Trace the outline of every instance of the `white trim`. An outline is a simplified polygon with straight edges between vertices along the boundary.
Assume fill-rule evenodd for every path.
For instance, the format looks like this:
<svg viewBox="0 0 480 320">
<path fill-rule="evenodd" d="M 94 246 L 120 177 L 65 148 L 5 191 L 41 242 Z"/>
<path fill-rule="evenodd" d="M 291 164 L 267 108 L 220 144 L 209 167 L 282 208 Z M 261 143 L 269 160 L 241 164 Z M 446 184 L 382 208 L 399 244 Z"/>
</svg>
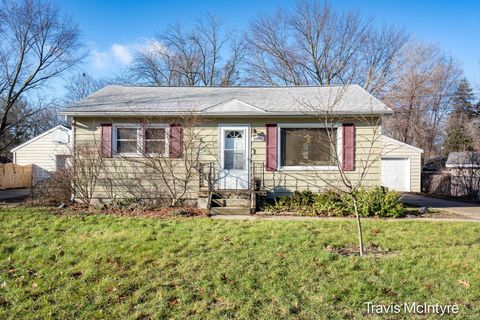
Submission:
<svg viewBox="0 0 480 320">
<path fill-rule="evenodd" d="M 13 153 L 24 147 L 29 144 L 41 138 L 58 129 L 66 131 L 69 136 L 69 144 L 72 139 L 72 137 L 70 137 L 71 129 L 68 128 L 62 125 L 58 125 L 38 135 L 33 138 L 14 148 L 9 152 Z"/>
<path fill-rule="evenodd" d="M 118 122 L 112 124 L 112 153 L 113 157 L 144 157 L 144 155 L 138 150 L 139 144 L 144 151 L 145 146 L 144 129 L 153 128 L 165 128 L 165 138 L 164 157 L 169 157 L 169 124 L 165 123 L 156 123 L 150 124 L 145 127 L 140 123 L 126 123 Z M 133 153 L 117 153 L 117 128 L 133 128 L 137 129 L 137 152 Z M 158 154 L 152 153 L 148 156 L 154 156 Z"/>
<path fill-rule="evenodd" d="M 68 116 L 92 116 L 96 117 L 121 116 L 160 116 L 173 117 L 181 115 L 187 115 L 192 114 L 192 112 L 175 111 L 138 111 L 140 112 L 132 111 L 71 111 L 65 110 L 59 114 L 61 115 Z M 234 116 L 253 117 L 292 117 L 292 116 L 304 118 L 318 117 L 320 112 L 311 112 L 307 111 L 301 112 L 283 111 L 285 112 L 275 111 L 266 111 L 262 113 L 242 112 L 193 112 L 193 114 L 201 116 L 207 116 L 230 117 Z M 351 116 L 366 115 L 370 116 L 375 115 L 379 116 L 393 114 L 393 110 L 377 111 L 371 111 L 367 110 L 365 111 L 352 112 L 350 111 L 336 111 L 333 115 L 346 117 Z"/>
<path fill-rule="evenodd" d="M 218 151 L 219 161 L 218 166 L 219 172 L 224 171 L 224 135 L 221 133 L 225 130 L 245 129 L 246 136 L 245 149 L 246 172 L 247 180 L 247 190 L 250 186 L 250 182 L 249 179 L 250 175 L 251 143 L 251 128 L 250 124 L 234 124 L 228 123 L 230 124 L 218 124 L 218 144 L 219 142 Z M 219 189 L 226 189 L 222 187 L 222 179 L 218 178 L 218 185 Z"/>
<path fill-rule="evenodd" d="M 480 165 L 478 164 L 446 164 L 446 167 L 449 168 L 480 168 Z"/>
<path fill-rule="evenodd" d="M 342 123 L 281 123 L 277 123 L 277 170 L 282 171 L 311 171 L 315 170 L 324 171 L 334 171 L 339 170 L 339 168 L 342 164 L 342 138 L 343 140 L 342 131 L 338 129 L 342 127 Z M 337 138 L 336 145 L 338 161 L 338 165 L 326 166 L 281 166 L 281 128 L 337 128 Z"/>
<path fill-rule="evenodd" d="M 402 142 L 394 139 L 390 137 L 383 135 L 382 134 L 382 139 L 386 139 L 386 140 L 398 145 L 400 145 L 411 149 L 419 153 L 423 153 L 423 149 L 418 148 L 416 147 Z"/>
</svg>

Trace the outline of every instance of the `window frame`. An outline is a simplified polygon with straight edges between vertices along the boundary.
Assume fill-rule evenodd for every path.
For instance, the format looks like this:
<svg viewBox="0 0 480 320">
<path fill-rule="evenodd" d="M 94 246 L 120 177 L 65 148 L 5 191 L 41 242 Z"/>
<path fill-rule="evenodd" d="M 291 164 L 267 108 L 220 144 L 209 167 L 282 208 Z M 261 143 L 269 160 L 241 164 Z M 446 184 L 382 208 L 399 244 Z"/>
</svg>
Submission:
<svg viewBox="0 0 480 320">
<path fill-rule="evenodd" d="M 165 146 L 163 156 L 168 158 L 169 154 L 169 140 L 170 128 L 169 124 L 163 123 L 156 123 L 145 126 L 140 123 L 113 123 L 112 142 L 112 149 L 114 157 L 135 157 L 154 156 L 158 156 L 161 154 L 153 153 L 147 153 L 149 154 L 142 153 L 145 149 L 145 130 L 151 128 L 161 128 L 165 129 Z M 135 128 L 137 131 L 137 151 L 128 153 L 121 153 L 117 152 L 117 128 Z"/>
<path fill-rule="evenodd" d="M 277 123 L 277 170 L 282 171 L 311 171 L 315 170 L 324 171 L 334 171 L 339 170 L 342 164 L 342 139 L 343 139 L 341 127 L 342 127 L 342 123 L 326 123 L 328 124 L 320 123 Z M 336 153 L 338 157 L 338 162 L 336 165 L 324 166 L 282 166 L 281 161 L 282 157 L 281 156 L 282 149 L 281 148 L 282 145 L 281 140 L 281 129 L 285 128 L 295 128 L 299 129 L 320 128 L 334 128 L 337 130 L 336 135 L 337 135 L 336 140 Z"/>
</svg>

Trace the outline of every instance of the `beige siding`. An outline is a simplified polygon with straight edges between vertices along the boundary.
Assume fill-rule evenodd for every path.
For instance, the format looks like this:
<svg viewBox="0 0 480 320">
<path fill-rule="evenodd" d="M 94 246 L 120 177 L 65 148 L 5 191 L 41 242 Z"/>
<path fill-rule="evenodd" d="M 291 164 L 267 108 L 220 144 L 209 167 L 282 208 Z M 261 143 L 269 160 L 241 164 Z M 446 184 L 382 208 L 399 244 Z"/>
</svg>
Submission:
<svg viewBox="0 0 480 320">
<path fill-rule="evenodd" d="M 331 188 L 329 184 L 341 186 L 340 177 L 337 170 L 325 171 L 291 171 L 264 171 L 265 183 L 267 190 L 278 195 L 287 192 L 309 189 L 316 192 Z M 368 173 L 365 179 L 365 186 L 373 186 L 380 185 L 380 139 L 375 133 L 380 131 L 378 126 L 362 121 L 353 121 L 351 119 L 347 122 L 354 122 L 356 126 L 356 171 L 348 172 L 348 177 L 354 180 L 359 177 L 362 165 L 368 158 L 369 166 Z M 217 163 L 219 156 L 219 124 L 246 124 L 259 133 L 266 133 L 266 123 L 307 123 L 318 122 L 318 120 L 305 118 L 259 119 L 237 118 L 239 119 L 214 119 L 206 120 L 198 130 L 197 136 L 202 145 L 201 160 L 207 162 L 211 161 Z M 141 194 L 149 194 L 145 189 L 154 190 L 162 183 L 159 178 L 145 172 L 137 159 L 133 162 L 118 158 L 107 159 L 106 165 L 108 174 L 103 177 L 117 185 L 117 191 L 122 184 L 127 189 L 136 186 Z M 75 144 L 86 143 L 99 145 L 100 137 L 100 124 L 104 122 L 124 122 L 129 123 L 139 121 L 125 118 L 112 120 L 86 118 L 76 118 L 73 123 L 75 135 Z M 265 162 L 266 152 L 266 142 L 251 141 L 251 161 L 256 164 L 256 173 L 259 177 L 262 171 L 259 166 Z M 195 198 L 198 188 L 198 180 L 194 179 L 191 184 L 187 197 Z M 97 198 L 108 197 L 108 187 L 99 186 L 96 194 Z M 144 177 L 141 188 L 135 182 L 139 176 Z M 169 120 L 159 120 L 150 119 L 149 122 L 166 122 Z M 371 147 L 371 141 L 375 136 L 376 140 Z M 129 175 L 127 179 L 117 177 Z M 179 168 L 178 174 L 183 174 Z M 342 118 L 337 120 L 342 123 Z M 173 161 L 182 161 L 177 159 Z"/>
<path fill-rule="evenodd" d="M 56 170 L 56 155 L 70 155 L 70 148 L 65 144 L 61 144 L 52 140 L 52 136 L 57 130 L 61 130 L 59 127 L 58 129 L 35 140 L 27 144 L 14 152 L 14 159 L 16 164 L 23 165 L 33 164 L 33 184 L 48 177 L 52 171 Z"/>
<path fill-rule="evenodd" d="M 382 158 L 409 158 L 410 168 L 410 192 L 421 192 L 421 156 L 422 152 L 416 148 L 402 143 L 392 139 L 384 138 L 386 139 L 382 139 Z"/>
</svg>

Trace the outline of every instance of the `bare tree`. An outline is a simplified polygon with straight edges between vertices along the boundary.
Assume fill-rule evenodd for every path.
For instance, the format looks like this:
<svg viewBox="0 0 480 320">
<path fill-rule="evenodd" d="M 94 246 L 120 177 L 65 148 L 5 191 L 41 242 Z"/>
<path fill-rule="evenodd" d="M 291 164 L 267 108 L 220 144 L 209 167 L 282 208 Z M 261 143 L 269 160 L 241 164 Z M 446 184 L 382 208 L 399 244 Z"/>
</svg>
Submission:
<svg viewBox="0 0 480 320">
<path fill-rule="evenodd" d="M 0 136 L 5 140 L 7 136 L 15 136 L 14 129 L 31 117 L 38 110 L 30 109 L 24 111 L 21 117 L 11 116 L 16 110 L 25 109 L 28 94 L 45 86 L 50 80 L 59 76 L 78 62 L 84 57 L 80 50 L 80 34 L 77 25 L 73 23 L 70 17 L 66 16 L 53 4 L 36 0 L 25 0 L 19 1 L 3 0 L 0 9 L 0 101 L 1 105 L 0 126 Z M 4 141 L 0 147 L 2 151 L 12 143 L 8 141 Z"/>
<path fill-rule="evenodd" d="M 390 79 L 393 71 L 392 66 L 399 51 L 409 38 L 402 30 L 387 25 L 378 29 L 355 13 L 339 14 L 333 11 L 331 7 L 314 0 L 298 0 L 293 10 L 278 9 L 275 14 L 258 16 L 250 25 L 249 42 L 249 57 L 246 70 L 252 75 L 250 80 L 271 85 L 322 85 L 358 83 L 371 92 L 379 92 Z"/>
<path fill-rule="evenodd" d="M 91 75 L 84 73 L 78 73 L 69 77 L 65 86 L 67 92 L 65 97 L 68 103 L 76 102 L 84 98 L 107 85 L 110 82 L 106 79 L 100 78 L 100 79 L 92 77 Z"/>
<path fill-rule="evenodd" d="M 157 35 L 157 39 L 138 51 L 132 64 L 131 71 L 139 81 L 157 85 L 173 85 L 196 86 L 231 85 L 237 81 L 241 62 L 245 51 L 245 42 L 242 36 L 233 31 L 223 31 L 222 23 L 213 15 L 209 14 L 205 17 L 199 18 L 192 30 L 185 30 L 179 22 L 169 26 L 167 30 Z"/>
<path fill-rule="evenodd" d="M 382 156 L 381 137 L 381 117 L 372 111 L 366 114 L 343 118 L 339 114 L 339 106 L 343 96 L 347 94 L 348 86 L 342 87 L 333 87 L 327 97 L 321 97 L 312 101 L 302 101 L 303 105 L 309 110 L 308 114 L 317 118 L 323 126 L 318 132 L 316 137 L 309 136 L 310 143 L 314 143 L 315 150 L 321 152 L 324 156 L 322 165 L 335 166 L 335 170 L 332 174 L 328 174 L 323 170 L 316 170 L 317 164 L 305 159 L 306 165 L 311 167 L 314 177 L 321 181 L 328 188 L 336 191 L 347 196 L 351 201 L 356 218 L 360 256 L 364 255 L 363 233 L 359 207 L 359 192 L 364 188 L 369 187 L 367 181 L 368 175 L 373 166 L 378 165 Z M 339 121 L 349 123 L 350 133 L 344 130 L 342 134 L 350 134 L 351 149 L 352 167 L 346 163 L 347 156 L 338 148 L 340 136 L 339 130 L 343 128 L 338 126 Z M 344 142 L 347 137 L 343 136 Z"/>
<path fill-rule="evenodd" d="M 411 44 L 403 51 L 396 79 L 389 88 L 384 98 L 385 102 L 395 110 L 395 115 L 386 119 L 385 124 L 386 131 L 391 136 L 405 143 L 412 144 L 424 149 L 425 159 L 437 153 L 442 137 L 445 120 L 450 110 L 460 74 L 460 70 L 453 58 L 442 53 L 437 46 L 417 42 Z"/>
</svg>

